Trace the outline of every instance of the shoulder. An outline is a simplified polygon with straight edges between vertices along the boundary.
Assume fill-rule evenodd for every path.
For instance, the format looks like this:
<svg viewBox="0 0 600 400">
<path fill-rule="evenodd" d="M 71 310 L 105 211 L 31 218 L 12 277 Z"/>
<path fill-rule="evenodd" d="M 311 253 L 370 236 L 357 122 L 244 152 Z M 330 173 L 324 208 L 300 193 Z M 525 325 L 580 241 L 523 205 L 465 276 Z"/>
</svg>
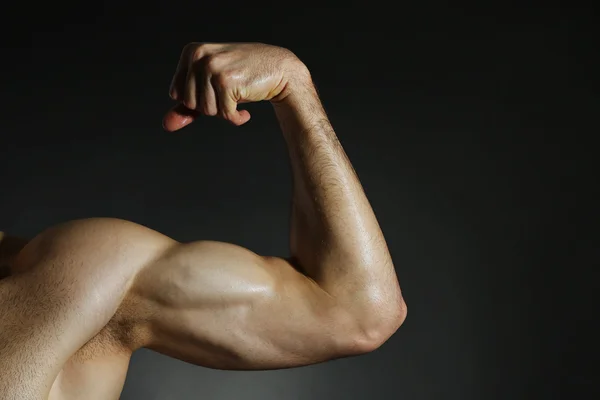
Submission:
<svg viewBox="0 0 600 400">
<path fill-rule="evenodd" d="M 80 236 L 91 237 L 95 238 L 112 236 L 126 234 L 125 238 L 132 234 L 137 236 L 141 235 L 150 236 L 164 236 L 156 231 L 138 223 L 116 218 L 84 218 L 65 222 L 52 226 L 44 231 L 39 235 L 46 236 L 50 236 L 55 237 L 74 233 Z"/>
<path fill-rule="evenodd" d="M 91 243 L 101 246 L 108 243 L 121 246 L 151 244 L 162 242 L 175 242 L 163 234 L 140 224 L 125 220 L 114 218 L 89 218 L 82 219 L 74 220 L 58 224 L 47 229 L 34 238 L 32 242 L 38 245 L 50 244 L 71 247 L 76 244 Z"/>
<path fill-rule="evenodd" d="M 42 261 L 57 261 L 61 264 L 96 266 L 107 268 L 140 265 L 149 262 L 160 256 L 177 242 L 165 235 L 142 225 L 129 221 L 113 218 L 89 218 L 65 222 L 48 228 L 32 239 L 18 256 L 17 264 L 25 265 L 36 264 Z"/>
</svg>

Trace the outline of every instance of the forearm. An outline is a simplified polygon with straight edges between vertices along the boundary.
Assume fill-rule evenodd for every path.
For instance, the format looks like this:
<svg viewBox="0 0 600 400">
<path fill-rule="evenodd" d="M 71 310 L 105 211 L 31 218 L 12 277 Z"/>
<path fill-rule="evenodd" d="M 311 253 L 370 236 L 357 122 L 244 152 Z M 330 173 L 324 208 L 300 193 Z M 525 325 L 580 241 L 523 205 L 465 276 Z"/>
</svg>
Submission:
<svg viewBox="0 0 600 400">
<path fill-rule="evenodd" d="M 313 86 L 307 82 L 296 86 L 284 100 L 273 104 L 289 150 L 294 180 L 292 206 L 291 237 L 291 250 L 293 259 L 301 269 L 331 295 L 358 315 L 368 325 L 385 323 L 380 316 L 384 315 L 395 323 L 404 318 L 405 309 L 393 264 L 383 234 L 358 178 L 329 121 Z"/>
</svg>

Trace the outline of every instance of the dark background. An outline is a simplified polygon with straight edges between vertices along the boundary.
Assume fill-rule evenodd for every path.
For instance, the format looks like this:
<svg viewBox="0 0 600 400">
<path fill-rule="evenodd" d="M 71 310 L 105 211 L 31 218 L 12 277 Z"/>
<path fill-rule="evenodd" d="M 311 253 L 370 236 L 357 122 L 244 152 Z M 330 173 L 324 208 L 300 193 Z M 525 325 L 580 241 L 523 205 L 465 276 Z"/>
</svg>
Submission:
<svg viewBox="0 0 600 400">
<path fill-rule="evenodd" d="M 599 267 L 596 156 L 598 90 L 592 58 L 599 49 L 593 40 L 594 10 L 549 6 L 542 8 L 468 7 L 423 1 L 417 10 L 395 2 L 344 3 L 327 9 L 296 2 L 272 4 L 228 3 L 219 7 L 201 2 L 118 2 L 66 4 L 15 4 L 3 6 L 0 142 L 0 228 L 13 234 L 32 236 L 49 225 L 81 217 L 106 216 L 130 219 L 181 240 L 209 239 L 233 242 L 263 254 L 286 255 L 290 182 L 287 153 L 269 104 L 247 104 L 254 118 L 240 129 L 214 118 L 205 118 L 180 134 L 162 132 L 161 115 L 172 104 L 166 93 L 182 47 L 189 41 L 260 41 L 291 48 L 311 69 L 332 122 L 363 183 L 389 243 L 409 310 L 407 322 L 389 342 L 372 354 L 293 370 L 262 372 L 228 372 L 203 369 L 145 351 L 135 353 L 122 399 L 133 399 L 568 399 L 592 394 L 597 376 L 583 360 L 597 362 L 598 346 L 590 331 L 595 317 L 593 267 Z"/>
</svg>

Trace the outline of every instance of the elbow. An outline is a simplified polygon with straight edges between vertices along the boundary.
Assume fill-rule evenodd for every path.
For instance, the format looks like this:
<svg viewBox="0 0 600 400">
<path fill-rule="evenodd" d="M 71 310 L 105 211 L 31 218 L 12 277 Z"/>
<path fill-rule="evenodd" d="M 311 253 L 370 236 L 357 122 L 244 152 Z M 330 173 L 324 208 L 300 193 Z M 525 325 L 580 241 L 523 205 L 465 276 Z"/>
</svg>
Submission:
<svg viewBox="0 0 600 400">
<path fill-rule="evenodd" d="M 375 318 L 370 318 L 362 324 L 357 338 L 358 348 L 365 353 L 375 351 L 391 338 L 403 324 L 406 318 L 407 312 L 407 306 L 402 300 L 399 305 L 390 310 L 384 311 L 379 311 L 379 315 Z"/>
<path fill-rule="evenodd" d="M 371 309 L 373 311 L 358 318 L 354 317 L 353 327 L 350 329 L 346 328 L 343 334 L 345 338 L 343 342 L 342 351 L 345 356 L 359 355 L 373 352 L 379 348 L 395 334 L 405 321 L 407 314 L 407 307 L 402 298 L 394 307 L 375 307 Z"/>
</svg>

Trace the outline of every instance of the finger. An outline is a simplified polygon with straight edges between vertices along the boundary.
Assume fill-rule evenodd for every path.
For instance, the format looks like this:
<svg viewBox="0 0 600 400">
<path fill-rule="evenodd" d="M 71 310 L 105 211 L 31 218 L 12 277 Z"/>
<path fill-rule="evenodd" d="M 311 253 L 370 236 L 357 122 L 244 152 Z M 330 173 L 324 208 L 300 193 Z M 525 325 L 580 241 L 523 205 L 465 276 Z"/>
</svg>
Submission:
<svg viewBox="0 0 600 400">
<path fill-rule="evenodd" d="M 188 72 L 189 60 L 191 56 L 195 50 L 195 46 L 191 44 L 184 46 L 180 58 L 170 85 L 169 92 L 170 97 L 175 100 L 182 101 L 182 95 L 184 92 L 187 76 Z"/>
<path fill-rule="evenodd" d="M 199 115 L 197 111 L 189 109 L 182 104 L 178 104 L 168 111 L 165 115 L 163 119 L 163 126 L 166 131 L 173 132 L 179 130 L 193 122 Z"/>
<path fill-rule="evenodd" d="M 218 107 L 215 89 L 213 87 L 211 81 L 211 77 L 208 73 L 204 80 L 204 85 L 202 89 L 201 104 L 201 109 L 204 114 L 208 116 L 213 116 L 217 115 L 218 111 Z"/>
<path fill-rule="evenodd" d="M 237 101 L 231 97 L 226 89 L 219 86 L 215 85 L 213 87 L 216 89 L 218 105 L 219 110 L 218 111 L 219 116 L 237 126 L 243 125 L 249 121 L 251 117 L 250 113 L 246 110 L 237 110 Z"/>
<path fill-rule="evenodd" d="M 187 73 L 184 92 L 182 101 L 184 105 L 188 108 L 192 110 L 196 110 L 198 102 L 197 95 L 197 78 L 198 78 L 196 69 L 198 68 L 198 64 L 195 59 L 195 57 L 190 57 L 188 64 Z"/>
</svg>

